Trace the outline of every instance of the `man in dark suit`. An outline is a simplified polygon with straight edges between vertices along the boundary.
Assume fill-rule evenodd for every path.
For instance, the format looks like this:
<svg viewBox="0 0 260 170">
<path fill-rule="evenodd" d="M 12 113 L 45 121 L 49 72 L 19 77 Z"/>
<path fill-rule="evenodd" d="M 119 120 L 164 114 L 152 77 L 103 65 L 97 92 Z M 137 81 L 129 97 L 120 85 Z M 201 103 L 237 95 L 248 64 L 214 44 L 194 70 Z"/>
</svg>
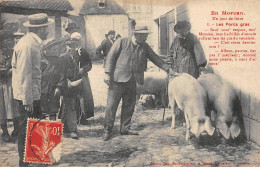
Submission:
<svg viewBox="0 0 260 170">
<path fill-rule="evenodd" d="M 144 72 L 147 66 L 147 58 L 151 61 L 156 65 L 165 71 L 172 75 L 173 73 L 172 69 L 155 53 L 149 45 L 145 42 L 148 36 L 149 32 L 147 26 L 137 27 L 133 33 L 132 37 L 121 38 L 116 41 L 111 48 L 109 53 L 108 53 L 105 65 L 105 83 L 109 85 L 109 89 L 108 94 L 104 128 L 103 136 L 104 142 L 110 139 L 115 119 L 117 108 L 121 99 L 122 100 L 121 122 L 120 131 L 121 135 L 137 135 L 137 132 L 130 131 L 130 125 L 132 116 L 134 111 L 136 100 L 136 83 L 140 84 L 144 84 Z"/>
<path fill-rule="evenodd" d="M 104 68 L 105 66 L 106 57 L 108 53 L 110 50 L 110 49 L 114 42 L 115 32 L 114 30 L 110 30 L 107 35 L 107 38 L 103 40 L 101 44 L 96 50 L 96 54 L 99 58 L 103 58 L 104 60 Z"/>
</svg>

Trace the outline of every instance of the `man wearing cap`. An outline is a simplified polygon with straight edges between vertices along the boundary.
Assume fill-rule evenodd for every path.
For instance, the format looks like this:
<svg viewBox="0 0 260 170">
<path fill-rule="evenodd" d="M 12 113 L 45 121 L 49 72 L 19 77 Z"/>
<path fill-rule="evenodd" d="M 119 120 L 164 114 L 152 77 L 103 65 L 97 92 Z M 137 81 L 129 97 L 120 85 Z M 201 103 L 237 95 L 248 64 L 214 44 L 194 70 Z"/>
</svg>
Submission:
<svg viewBox="0 0 260 170">
<path fill-rule="evenodd" d="M 81 108 L 81 112 L 86 112 L 86 118 L 92 117 L 94 114 L 94 105 L 93 98 L 89 81 L 88 77 L 88 73 L 92 68 L 92 64 L 89 56 L 86 50 L 80 47 L 80 43 L 82 39 L 81 35 L 77 31 L 70 35 L 70 40 L 66 42 L 67 49 L 67 53 L 62 57 L 62 62 L 64 69 L 64 74 L 68 82 L 66 88 L 62 94 L 63 98 L 62 121 L 69 132 L 71 138 L 75 139 L 79 139 L 77 132 L 77 120 L 76 111 L 78 111 L 80 106 L 78 104 L 78 95 L 82 95 L 85 91 L 89 97 L 85 101 L 87 105 L 86 110 L 82 109 Z"/>
<path fill-rule="evenodd" d="M 109 53 L 108 53 L 105 65 L 105 77 L 104 81 L 109 85 L 109 89 L 108 93 L 104 129 L 103 136 L 104 142 L 110 139 L 115 119 L 117 108 L 122 98 L 121 124 L 120 129 L 120 135 L 135 135 L 139 133 L 130 131 L 130 125 L 132 116 L 134 111 L 136 100 L 136 83 L 140 84 L 144 84 L 144 72 L 147 66 L 147 58 L 151 61 L 156 65 L 165 71 L 172 75 L 173 73 L 172 69 L 158 56 L 146 42 L 149 32 L 147 26 L 143 26 L 141 27 L 136 27 L 136 28 L 131 37 L 121 38 L 116 41 L 111 48 Z"/>
<path fill-rule="evenodd" d="M 55 21 L 52 19 L 48 18 L 47 14 L 43 13 L 39 13 L 28 16 L 29 20 L 23 24 L 26 27 L 28 27 L 29 31 L 24 37 L 22 37 L 15 47 L 12 59 L 12 83 L 14 99 L 18 100 L 19 106 L 20 119 L 18 141 L 19 162 L 19 166 L 27 166 L 28 164 L 23 162 L 24 154 L 24 150 L 27 118 L 29 117 L 40 118 L 41 116 L 40 102 L 41 88 L 41 46 L 42 40 L 47 39 L 48 31 L 47 32 L 48 25 Z"/>
<path fill-rule="evenodd" d="M 184 20 L 185 21 L 178 21 L 174 28 L 174 31 L 178 34 L 175 38 L 170 48 L 170 51 L 172 55 L 170 57 L 173 62 L 172 61 L 172 66 L 173 70 L 179 73 L 187 73 L 191 75 L 195 78 L 199 78 L 200 71 L 205 70 L 205 65 L 206 67 L 207 61 L 204 52 L 199 40 L 194 34 L 190 33 L 191 25 L 188 21 Z"/>
<path fill-rule="evenodd" d="M 42 79 L 41 82 L 41 102 L 42 110 L 43 114 L 48 114 L 50 119 L 55 121 L 58 112 L 60 107 L 59 101 L 62 89 L 63 89 L 66 83 L 66 80 L 63 74 L 62 66 L 60 58 L 62 39 L 58 40 L 52 38 L 43 42 L 43 48 L 42 50 L 43 54 L 41 62 Z"/>
<path fill-rule="evenodd" d="M 98 46 L 98 48 L 96 50 L 96 54 L 99 58 L 103 58 L 104 60 L 104 68 L 105 66 L 106 57 L 108 53 L 109 52 L 112 45 L 113 45 L 115 36 L 115 32 L 114 30 L 110 30 L 107 35 L 107 38 L 103 40 L 100 46 Z"/>
</svg>

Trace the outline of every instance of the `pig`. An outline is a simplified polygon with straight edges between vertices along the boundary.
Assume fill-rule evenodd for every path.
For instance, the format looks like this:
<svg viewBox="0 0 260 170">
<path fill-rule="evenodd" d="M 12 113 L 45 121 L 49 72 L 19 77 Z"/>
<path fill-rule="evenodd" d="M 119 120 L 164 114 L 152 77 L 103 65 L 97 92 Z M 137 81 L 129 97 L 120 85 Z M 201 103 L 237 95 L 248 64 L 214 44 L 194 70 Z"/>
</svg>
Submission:
<svg viewBox="0 0 260 170">
<path fill-rule="evenodd" d="M 142 85 L 137 84 L 137 90 L 136 88 L 137 98 L 137 103 L 141 95 L 142 94 L 151 94 L 155 95 L 155 101 L 157 101 L 156 99 L 160 98 L 163 106 L 166 107 L 166 99 L 165 101 L 166 95 L 166 89 L 168 81 L 168 77 L 166 72 L 145 72 L 144 75 L 144 84 Z M 157 107 L 158 102 L 155 103 L 156 107 Z"/>
<path fill-rule="evenodd" d="M 207 92 L 209 103 L 209 108 L 208 112 L 214 112 L 212 113 L 217 115 L 216 116 L 215 126 L 224 137 L 225 139 L 229 139 L 231 135 L 233 139 L 237 137 L 240 133 L 240 129 L 238 121 L 238 117 L 237 113 L 234 112 L 234 103 L 237 98 L 236 92 L 235 91 L 233 87 L 226 81 L 216 74 L 209 73 L 207 74 L 202 74 L 198 79 L 199 82 Z"/>
<path fill-rule="evenodd" d="M 188 140 L 190 139 L 190 131 L 198 137 L 206 131 L 211 137 L 215 130 L 211 123 L 210 118 L 206 115 L 207 99 L 207 95 L 205 90 L 195 78 L 190 75 L 185 73 L 182 73 L 170 78 L 168 88 L 169 105 L 172 110 L 172 121 L 171 128 L 174 129 L 175 127 L 175 114 L 176 104 L 184 113 L 186 124 L 186 135 L 185 139 Z"/>
<path fill-rule="evenodd" d="M 148 95 L 144 94 L 143 96 L 142 94 L 139 100 L 139 104 L 140 104 L 146 108 L 153 108 L 155 105 L 155 96 L 153 95 Z"/>
</svg>

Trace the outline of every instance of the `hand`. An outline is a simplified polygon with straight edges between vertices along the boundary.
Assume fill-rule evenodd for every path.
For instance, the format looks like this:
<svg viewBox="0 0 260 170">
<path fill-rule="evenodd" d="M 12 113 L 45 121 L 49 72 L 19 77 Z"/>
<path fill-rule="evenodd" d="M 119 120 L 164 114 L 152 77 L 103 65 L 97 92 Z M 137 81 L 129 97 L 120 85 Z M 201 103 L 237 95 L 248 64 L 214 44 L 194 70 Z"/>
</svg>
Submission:
<svg viewBox="0 0 260 170">
<path fill-rule="evenodd" d="M 171 67 L 168 71 L 168 76 L 171 77 L 175 77 L 181 75 L 181 73 L 174 72 L 172 68 Z"/>
<path fill-rule="evenodd" d="M 25 111 L 30 112 L 28 113 L 33 113 L 33 104 L 28 104 L 30 105 L 24 105 Z"/>
<path fill-rule="evenodd" d="M 79 70 L 79 74 L 83 76 L 84 74 L 84 69 L 82 68 L 80 69 Z"/>
<path fill-rule="evenodd" d="M 56 97 L 60 97 L 61 94 L 61 90 L 58 88 L 56 88 L 54 92 L 54 96 Z"/>
<path fill-rule="evenodd" d="M 207 73 L 207 69 L 204 67 L 199 67 L 199 71 L 201 75 L 201 72 L 206 73 Z"/>
<path fill-rule="evenodd" d="M 109 73 L 106 73 L 105 76 L 104 81 L 109 87 L 111 80 L 111 78 Z"/>
</svg>

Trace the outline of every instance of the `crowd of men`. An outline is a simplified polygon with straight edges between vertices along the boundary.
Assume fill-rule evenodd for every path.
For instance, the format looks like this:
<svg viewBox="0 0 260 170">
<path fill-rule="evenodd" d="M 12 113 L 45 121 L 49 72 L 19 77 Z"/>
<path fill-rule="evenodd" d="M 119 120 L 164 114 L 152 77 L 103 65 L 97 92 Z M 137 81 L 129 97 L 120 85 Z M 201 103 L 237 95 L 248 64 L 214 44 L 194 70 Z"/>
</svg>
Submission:
<svg viewBox="0 0 260 170">
<path fill-rule="evenodd" d="M 92 68 L 91 60 L 87 51 L 81 47 L 82 36 L 78 32 L 79 27 L 74 23 L 70 23 L 66 29 L 69 35 L 61 39 L 47 39 L 48 31 L 48 26 L 55 22 L 44 13 L 39 13 L 28 16 L 29 20 L 22 25 L 28 28 L 28 33 L 24 35 L 18 34 L 20 39 L 14 47 L 12 53 L 8 58 L 12 60 L 9 65 L 1 68 L 1 80 L 5 79 L 9 79 L 10 94 L 5 96 L 11 96 L 13 105 L 10 107 L 18 109 L 11 113 L 19 113 L 11 117 L 14 123 L 14 131 L 10 136 L 18 138 L 19 166 L 26 166 L 29 164 L 23 161 L 27 118 L 30 117 L 42 119 L 47 113 L 50 120 L 55 120 L 59 114 L 64 125 L 64 131 L 69 133 L 69 136 L 74 139 L 78 139 L 77 124 L 78 119 L 84 124 L 85 120 L 94 116 L 94 105 L 88 73 Z M 103 133 L 102 137 L 104 141 L 110 140 L 116 113 L 120 101 L 122 98 L 122 103 L 120 135 L 138 135 L 138 132 L 130 130 L 131 119 L 133 115 L 136 101 L 136 83 L 143 84 L 148 59 L 169 74 L 173 75 L 177 72 L 186 72 L 197 78 L 197 74 L 198 70 L 203 68 L 206 64 L 205 56 L 200 44 L 195 35 L 190 33 L 190 26 L 189 22 L 181 22 L 176 24 L 174 29 L 180 36 L 175 39 L 171 48 L 172 54 L 171 59 L 174 61 L 172 66 L 169 65 L 158 56 L 146 42 L 149 32 L 147 26 L 136 26 L 131 37 L 119 37 L 115 40 L 115 30 L 109 31 L 107 37 L 96 50 L 96 55 L 104 59 L 104 65 L 105 75 L 104 82 L 109 86 Z M 6 111 L 1 111 L 1 115 L 6 115 L 1 117 L 1 127 L 3 131 L 3 136 L 6 141 L 10 140 L 6 123 L 7 118 Z M 8 81 L 1 81 L 1 91 L 3 85 Z M 1 97 L 0 104 L 5 102 Z M 182 55 L 178 50 L 182 47 Z"/>
</svg>

